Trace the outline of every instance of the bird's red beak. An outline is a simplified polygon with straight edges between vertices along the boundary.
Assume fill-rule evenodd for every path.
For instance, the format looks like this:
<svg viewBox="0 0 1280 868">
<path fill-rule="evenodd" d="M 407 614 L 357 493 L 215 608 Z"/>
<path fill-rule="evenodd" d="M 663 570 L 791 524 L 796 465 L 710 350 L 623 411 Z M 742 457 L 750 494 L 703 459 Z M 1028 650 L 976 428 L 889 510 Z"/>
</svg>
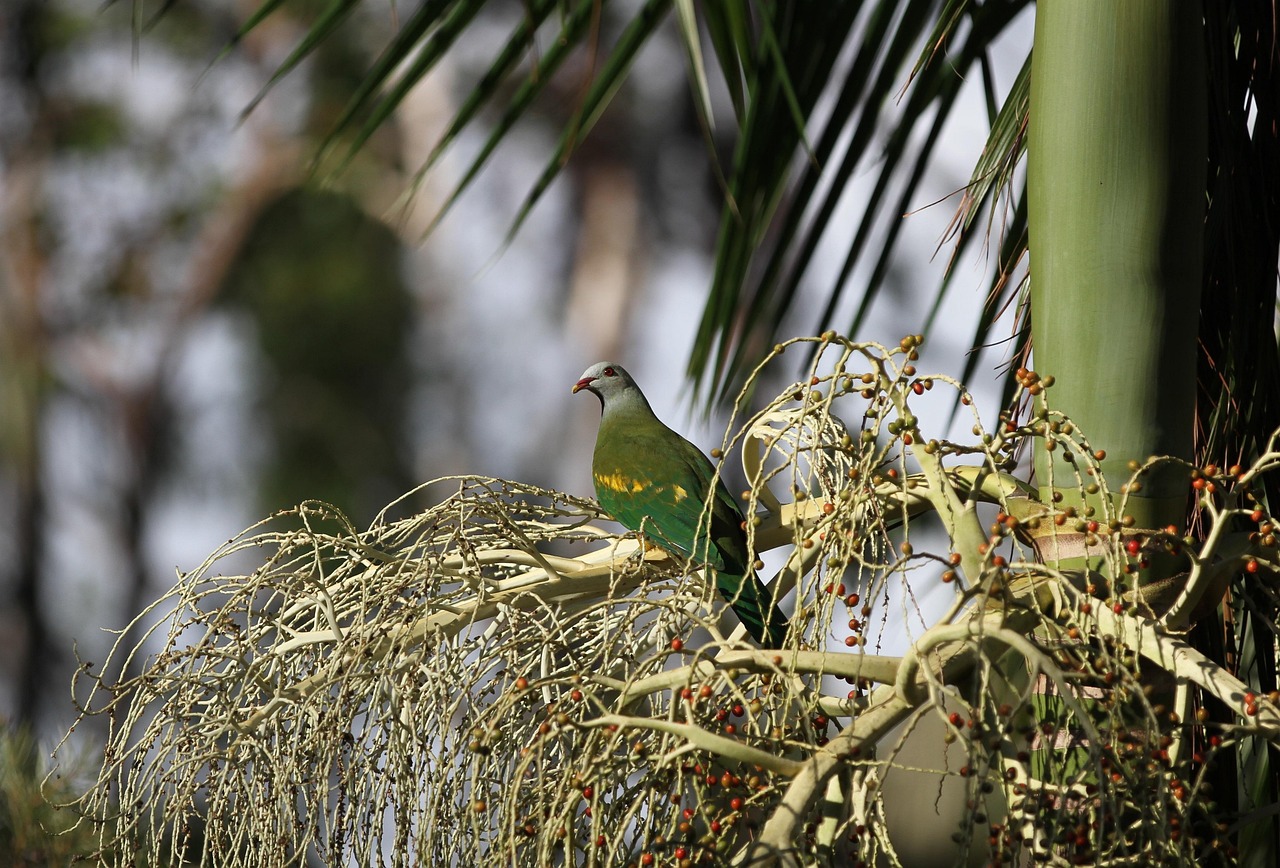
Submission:
<svg viewBox="0 0 1280 868">
<path fill-rule="evenodd" d="M 571 394 L 575 394 L 585 388 L 589 388 L 592 382 L 594 382 L 594 378 L 583 378 L 574 385 L 571 390 Z"/>
</svg>

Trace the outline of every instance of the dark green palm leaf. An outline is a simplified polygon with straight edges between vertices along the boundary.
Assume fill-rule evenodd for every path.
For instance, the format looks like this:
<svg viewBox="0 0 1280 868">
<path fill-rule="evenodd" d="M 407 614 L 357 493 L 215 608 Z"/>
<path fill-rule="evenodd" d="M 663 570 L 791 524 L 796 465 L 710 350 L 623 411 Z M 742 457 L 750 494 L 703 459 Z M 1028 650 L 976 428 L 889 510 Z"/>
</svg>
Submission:
<svg viewBox="0 0 1280 868">
<path fill-rule="evenodd" d="M 540 57 L 535 73 L 526 77 L 509 99 L 502 113 L 489 130 L 484 143 L 431 222 L 428 232 L 449 212 L 460 197 L 471 185 L 510 131 L 534 104 L 537 98 L 549 85 L 555 73 L 571 55 L 573 49 L 590 27 L 594 14 L 593 3 L 588 0 L 579 4 L 562 20 L 561 29 L 551 48 Z M 482 105 L 496 93 L 504 80 L 499 68 L 507 64 L 507 55 L 516 53 L 514 48 L 525 35 L 523 23 L 507 43 L 508 47 L 491 66 L 484 80 L 485 87 L 476 89 L 464 103 L 422 167 L 415 173 L 415 184 L 420 184 L 426 174 L 450 145 L 472 121 Z"/>
<path fill-rule="evenodd" d="M 412 69 L 402 75 L 396 88 L 389 94 L 378 100 L 370 112 L 370 118 L 355 135 L 344 163 L 349 162 L 349 156 L 364 143 L 377 125 L 381 123 L 400 102 L 410 86 L 420 80 L 442 55 L 441 49 L 451 45 L 463 26 L 472 19 L 477 10 L 462 3 L 462 11 L 446 17 L 453 0 L 426 0 L 402 27 L 366 74 L 336 122 L 325 147 L 331 145 L 336 135 L 349 127 L 360 112 L 370 106 L 375 94 L 436 27 L 441 29 L 432 35 L 432 42 L 424 45 L 415 68 L 420 70 L 415 78 Z M 518 51 L 525 45 L 517 36 L 508 43 Z M 530 4 L 529 16 L 534 17 L 539 4 Z M 427 65 L 422 67 L 425 58 Z"/>
<path fill-rule="evenodd" d="M 1196 454 L 1201 464 L 1212 461 L 1224 466 L 1251 461 L 1268 449 L 1268 436 L 1280 426 L 1280 360 L 1274 327 L 1277 298 L 1276 257 L 1280 242 L 1280 56 L 1272 4 L 1238 1 L 1205 4 L 1209 81 L 1209 180 L 1201 319 Z M 1257 811 L 1261 819 L 1242 824 L 1239 843 L 1255 864 L 1275 864 L 1280 855 L 1280 821 L 1266 808 L 1280 800 L 1280 768 L 1264 738 L 1246 735 L 1237 751 L 1238 784 L 1227 795 L 1237 797 L 1240 814 Z M 1260 695 L 1277 689 L 1275 606 L 1269 596 L 1243 573 L 1233 585 L 1231 598 L 1237 601 L 1234 636 L 1227 636 L 1239 649 L 1239 676 Z M 1278 502 L 1278 479 L 1264 478 L 1256 496 L 1273 510 Z"/>
<path fill-rule="evenodd" d="M 310 27 L 300 42 L 273 73 L 267 83 L 243 110 L 242 115 L 246 115 L 253 110 L 276 84 L 293 70 L 340 27 L 361 0 L 333 0 L 321 15 Z M 242 26 L 235 39 L 242 38 L 276 8 L 282 0 L 269 0 Z"/>
<path fill-rule="evenodd" d="M 829 119 L 819 134 L 812 161 L 803 165 L 795 179 L 794 169 L 764 177 L 775 186 L 757 198 L 776 203 L 792 187 L 787 206 L 765 221 L 776 239 L 761 255 L 762 229 L 753 234 L 745 217 L 733 226 L 725 215 L 717 255 L 717 274 L 690 363 L 690 374 L 702 377 L 712 399 L 735 394 L 743 376 L 761 351 L 776 340 L 778 327 L 792 307 L 846 187 L 860 166 L 877 155 L 882 163 L 838 277 L 826 296 L 828 303 L 814 325 L 816 331 L 835 325 L 855 332 L 883 287 L 901 225 L 901 215 L 908 211 L 968 70 L 984 66 L 988 45 L 1025 8 L 1025 3 L 970 4 L 952 0 L 938 17 L 938 2 L 880 3 L 872 7 L 858 39 L 860 47 L 848 63 Z M 967 201 L 974 212 L 1008 186 L 1022 146 L 1013 146 L 1019 124 L 1025 129 L 1026 75 L 995 121 L 987 153 L 1013 156 L 985 166 Z M 867 287 L 860 287 L 860 305 L 852 323 L 833 323 L 834 313 L 848 286 L 849 275 L 870 255 L 872 238 L 880 242 Z M 911 69 L 916 76 L 897 124 L 878 154 L 871 153 L 877 131 L 883 126 L 886 106 L 899 94 Z M 963 16 L 971 22 L 960 46 L 944 62 L 927 63 L 939 46 L 957 34 Z M 774 131 L 788 119 L 759 113 L 747 121 Z M 833 164 L 835 146 L 845 135 L 849 141 L 842 158 Z M 924 125 L 924 145 L 911 147 Z M 898 192 L 891 208 L 884 208 L 892 191 Z M 774 148 L 785 145 L 774 135 Z M 748 124 L 743 138 L 754 133 Z"/>
<path fill-rule="evenodd" d="M 636 55 L 661 23 L 671 5 L 670 0 L 649 0 L 638 12 L 608 55 L 584 96 L 580 105 L 541 174 L 522 204 L 508 232 L 506 242 L 510 241 L 564 166 L 575 147 L 592 129 L 622 83 Z"/>
</svg>

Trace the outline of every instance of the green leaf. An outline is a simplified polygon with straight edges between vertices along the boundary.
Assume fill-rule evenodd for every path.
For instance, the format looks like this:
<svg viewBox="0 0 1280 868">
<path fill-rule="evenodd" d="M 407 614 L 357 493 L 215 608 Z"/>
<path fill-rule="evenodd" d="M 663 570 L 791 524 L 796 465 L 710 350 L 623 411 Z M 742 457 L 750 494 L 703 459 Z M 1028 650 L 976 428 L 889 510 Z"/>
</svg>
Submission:
<svg viewBox="0 0 1280 868">
<path fill-rule="evenodd" d="M 449 49 L 478 13 L 481 3 L 455 3 L 450 0 L 428 0 L 378 61 L 344 110 L 325 145 L 331 145 L 335 136 L 351 122 L 357 112 L 367 105 L 373 94 L 406 59 L 416 51 L 416 55 L 385 96 L 378 100 L 369 116 L 356 133 L 337 171 L 346 167 L 356 152 L 400 104 L 410 91 L 446 54 Z M 453 6 L 445 15 L 445 7 Z"/>
<path fill-rule="evenodd" d="M 968 69 L 985 64 L 988 45 L 1028 4 L 1018 3 L 975 6 L 960 1 L 947 4 L 947 20 L 937 20 L 937 2 L 876 3 L 860 31 L 858 46 L 842 76 L 822 76 L 840 82 L 834 108 L 813 149 L 813 161 L 770 177 L 772 202 L 785 198 L 788 204 L 768 219 L 773 244 L 763 244 L 764 232 L 749 233 L 749 225 L 732 225 L 724 215 L 717 250 L 717 273 L 688 368 L 708 390 L 708 397 L 719 400 L 733 394 L 760 351 L 776 340 L 778 326 L 791 310 L 817 250 L 855 173 L 875 156 L 881 161 L 875 186 L 865 202 L 839 276 L 828 292 L 826 308 L 813 324 L 816 331 L 838 324 L 831 322 L 853 271 L 875 249 L 872 275 L 861 296 L 852 329 L 859 327 L 886 280 L 901 225 L 940 139 L 942 124 L 953 108 Z M 909 69 L 915 77 L 898 121 L 878 151 L 876 137 Z M 956 32 L 961 34 L 961 46 L 943 62 L 932 48 L 921 55 L 919 45 L 926 35 L 935 48 Z M 1015 157 L 1007 175 L 987 178 L 979 204 L 1010 180 Z M 969 30 L 957 29 L 961 12 L 972 18 Z M 842 158 L 834 153 L 838 143 L 848 140 Z M 776 125 L 788 119 L 775 117 L 764 123 Z M 1002 137 L 1008 121 L 997 118 Z M 890 193 L 895 194 L 894 206 L 886 208 Z"/>
<path fill-rule="evenodd" d="M 336 31 L 360 0 L 333 0 L 321 16 L 310 27 L 301 41 L 273 73 L 268 81 L 242 112 L 242 117 L 247 116 L 279 81 L 291 72 L 325 40 Z M 283 0 L 267 0 L 240 30 L 235 39 L 240 39 L 278 7 Z"/>
<path fill-rule="evenodd" d="M 708 128 L 713 128 L 712 110 L 709 86 L 701 48 L 701 40 L 693 0 L 675 0 L 678 21 L 683 35 L 689 60 L 696 105 L 700 117 Z"/>
<path fill-rule="evenodd" d="M 577 143 L 590 132 L 622 83 L 631 64 L 640 49 L 660 24 L 671 5 L 670 0 L 649 0 L 639 11 L 625 30 L 599 70 L 583 98 L 581 105 L 561 137 L 556 148 L 539 177 L 523 202 L 508 232 L 504 243 L 509 243 L 567 161 Z"/>
</svg>

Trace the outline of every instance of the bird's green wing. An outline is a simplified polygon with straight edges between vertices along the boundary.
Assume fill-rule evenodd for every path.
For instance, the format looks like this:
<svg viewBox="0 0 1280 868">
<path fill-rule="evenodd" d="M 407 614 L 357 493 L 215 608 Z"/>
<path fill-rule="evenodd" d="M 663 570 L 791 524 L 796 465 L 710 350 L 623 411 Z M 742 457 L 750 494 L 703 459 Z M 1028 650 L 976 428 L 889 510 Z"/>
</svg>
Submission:
<svg viewBox="0 0 1280 868">
<path fill-rule="evenodd" d="M 699 481 L 699 492 L 714 491 L 709 520 L 700 515 L 704 522 L 703 531 L 710 543 L 698 542 L 699 555 L 704 546 L 718 556 L 716 563 L 707 557 L 707 562 L 716 567 L 717 590 L 758 643 L 766 647 L 779 648 L 785 643 L 788 621 L 776 605 L 772 595 L 750 566 L 743 513 L 721 478 L 717 478 L 715 467 L 707 457 L 689 442 L 680 437 L 682 459 Z"/>
<path fill-rule="evenodd" d="M 717 589 L 759 643 L 779 648 L 785 638 L 787 622 L 763 584 L 748 568 L 748 554 L 741 510 L 721 481 L 717 480 L 712 462 L 688 441 L 663 426 L 658 431 L 630 430 L 602 431 L 602 441 L 598 441 L 593 467 L 597 497 L 603 508 L 630 530 L 642 530 L 662 545 L 716 569 Z M 715 488 L 709 516 L 704 515 L 708 495 Z M 764 613 L 770 612 L 767 625 Z"/>
<path fill-rule="evenodd" d="M 631 530 L 643 530 L 657 541 L 686 556 L 694 556 L 718 569 L 726 566 L 723 549 L 714 543 L 708 547 L 705 541 L 719 535 L 714 532 L 708 537 L 703 511 L 713 472 L 706 458 L 681 438 L 642 437 L 622 435 L 613 448 L 598 446 L 593 467 L 594 481 L 599 503 L 618 521 Z M 690 461 L 690 451 L 702 461 Z M 701 529 L 703 544 L 698 543 Z M 705 471 L 699 463 L 707 463 Z"/>
</svg>

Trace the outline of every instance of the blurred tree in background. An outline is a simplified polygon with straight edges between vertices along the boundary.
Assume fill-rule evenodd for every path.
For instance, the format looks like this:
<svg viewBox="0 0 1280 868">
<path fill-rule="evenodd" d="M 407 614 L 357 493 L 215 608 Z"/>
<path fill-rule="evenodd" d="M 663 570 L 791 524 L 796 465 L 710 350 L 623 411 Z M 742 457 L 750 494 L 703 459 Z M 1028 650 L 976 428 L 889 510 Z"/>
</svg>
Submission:
<svg viewBox="0 0 1280 868">
<path fill-rule="evenodd" d="M 228 278 L 228 303 L 246 310 L 252 317 L 267 370 L 258 411 L 265 417 L 271 459 L 261 482 L 264 507 L 275 510 L 310 498 L 330 502 L 357 516 L 368 516 L 412 484 L 403 435 L 409 389 L 407 345 L 412 325 L 410 297 L 403 280 L 400 241 L 384 224 L 376 222 L 344 197 L 298 189 L 285 194 L 261 211 Z"/>
<path fill-rule="evenodd" d="M 71 636 L 94 648 L 85 624 L 127 622 L 163 579 L 156 560 L 157 511 L 185 492 L 188 507 L 223 505 L 234 489 L 212 477 L 276 480 L 259 495 L 267 506 L 302 489 L 329 495 L 356 512 L 371 510 L 350 479 L 383 492 L 402 489 L 407 481 L 403 390 L 408 299 L 398 275 L 398 242 L 386 227 L 376 231 L 349 194 L 331 193 L 290 214 L 288 190 L 304 182 L 309 132 L 323 120 L 326 88 L 352 70 L 351 53 L 333 47 L 289 99 L 299 111 L 264 113 L 232 132 L 236 112 L 246 104 L 259 58 L 288 36 L 288 28 L 260 31 L 220 67 L 225 77 L 198 88 L 201 67 L 234 31 L 233 9 L 222 4 L 188 4 L 157 22 L 131 73 L 127 9 L 99 12 L 91 3 L 9 3 L 0 19 L 4 41 L 3 286 L 4 491 L 14 557 L 5 562 L 8 709 L 32 722 L 62 697 L 47 694 L 52 674 L 68 668 Z M 275 374 L 249 386 L 241 369 L 221 372 L 242 390 L 258 390 L 258 405 L 276 410 L 269 427 L 232 422 L 220 450 L 200 456 L 202 399 L 184 374 L 191 349 L 236 307 L 253 320 L 260 353 Z M 310 321 L 282 331 L 280 307 L 295 306 L 297 317 L 331 321 L 370 310 L 371 285 L 393 297 L 393 328 L 377 326 L 375 355 L 366 350 L 358 367 L 386 388 L 363 390 L 364 407 L 320 363 L 372 342 L 365 322 L 351 321 L 348 337 L 309 359 L 275 352 L 291 334 L 306 342 Z M 300 448 L 300 441 L 360 436 L 372 425 L 396 440 L 350 453 L 371 461 L 357 469 Z M 308 402 L 289 405 L 284 393 L 310 375 Z M 231 278 L 255 281 L 255 293 L 228 296 L 224 287 Z M 270 268 L 273 256 L 311 264 L 312 270 Z M 301 249 L 296 231 L 309 232 Z"/>
<path fill-rule="evenodd" d="M 520 6 L 496 4 L 479 15 L 464 51 L 404 98 L 338 176 L 312 173 L 314 157 L 352 137 L 328 138 L 383 41 L 405 24 L 393 4 L 367 3 L 334 20 L 326 3 L 293 3 L 251 28 L 252 4 L 204 0 L 146 8 L 68 0 L 16 0 L 0 10 L 0 511 L 0 548 L 13 554 L 0 565 L 0 710 L 43 727 L 68 712 L 58 685 L 73 666 L 72 645 L 90 660 L 106 648 L 99 627 L 123 625 L 172 580 L 174 565 L 189 563 L 259 513 L 310 498 L 328 499 L 361 521 L 413 482 L 448 472 L 482 469 L 552 484 L 583 468 L 567 449 L 562 418 L 530 412 L 590 358 L 625 351 L 636 342 L 636 321 L 658 319 L 676 296 L 697 299 L 696 275 L 712 237 L 715 182 L 697 158 L 703 147 L 670 26 L 646 65 L 657 73 L 643 87 L 627 88 L 570 171 L 571 186 L 546 198 L 544 219 L 502 250 L 501 236 L 542 149 L 566 120 L 592 67 L 590 52 L 574 51 L 544 101 L 426 245 L 422 234 L 448 186 L 428 183 L 411 202 L 402 197 L 484 56 L 474 50 L 524 14 Z M 496 368 L 517 373 L 524 383 L 508 400 L 528 421 L 515 438 L 473 386 Z M 312 26 L 342 23 L 266 94 L 260 93 Z M 643 302 L 660 282 L 664 301 L 650 312 Z M 570 434 L 585 449 L 591 434 L 584 424 Z M 445 159 L 439 175 L 456 178 L 462 169 Z M 643 243 L 665 250 L 663 257 L 642 257 Z"/>
<path fill-rule="evenodd" d="M 26 4 L 16 17 L 14 79 L 26 113 L 5 160 L 6 353 L 13 421 L 5 433 L 14 516 L 14 620 L 20 623 L 15 708 L 32 718 L 55 641 L 42 603 L 68 503 L 94 512 L 117 532 L 126 619 L 148 599 L 148 544 L 194 416 L 174 372 L 206 323 L 249 321 L 255 347 L 241 361 L 266 373 L 249 405 L 262 434 L 221 438 L 269 508 L 308 496 L 331 498 L 358 522 L 408 480 L 489 456 L 494 443 L 516 440 L 536 482 L 560 420 L 510 380 L 534 353 L 510 333 L 574 338 L 596 358 L 621 349 L 638 274 L 664 266 L 655 235 L 713 244 L 716 263 L 688 369 L 710 403 L 731 399 L 778 337 L 837 324 L 858 332 L 876 298 L 904 281 L 895 271 L 905 213 L 917 205 L 968 79 L 986 96 L 987 145 L 970 177 L 954 228 L 957 257 L 992 239 L 987 298 L 966 345 L 988 343 L 1001 312 L 1016 311 L 1012 355 L 1052 374 L 1071 420 L 1108 448 L 1082 453 L 1114 482 L 1158 452 L 1175 456 L 1113 500 L 1075 479 L 1075 447 L 1036 455 L 1036 499 L 1069 510 L 1086 554 L 1033 544 L 1041 564 L 1065 574 L 1090 568 L 1091 511 L 1121 508 L 1149 537 L 1219 558 L 1214 529 L 1267 510 L 1268 436 L 1277 423 L 1275 309 L 1276 32 L 1264 2 L 1185 6 L 1040 3 L 1035 56 L 1007 88 L 992 74 L 994 46 L 1025 17 L 1029 2 L 742 3 L 702 9 L 689 2 L 544 2 L 514 5 L 432 2 L 378 19 L 365 4 L 266 6 L 239 19 L 217 4 L 182 4 L 158 19 L 154 40 L 174 47 L 233 45 L 215 70 L 246 64 L 272 87 L 244 123 L 249 159 L 194 161 L 193 127 L 173 125 L 143 99 L 116 106 L 90 67 L 55 75 L 56 59 L 92 57 L 53 8 Z M 1197 623 L 1196 646 L 1224 667 L 1201 720 L 1233 727 L 1236 677 L 1245 708 L 1275 688 L 1274 598 L 1241 571 L 1173 586 L 1180 562 L 1167 562 L 1141 581 L 1171 595 L 1155 612 L 1176 631 Z M 1217 810 L 1235 818 L 1226 852 L 1274 862 L 1276 777 L 1266 729 L 1244 732 L 1211 767 Z M 467 293 L 478 348 L 444 348 L 458 260 L 465 243 L 441 219 L 463 213 L 477 236 L 508 239 L 507 263 L 555 262 L 540 272 L 559 294 Z M 513 168 L 500 155 L 511 130 L 534 119 L 520 179 L 469 211 L 464 193 Z M 71 416 L 83 441 L 114 452 L 87 486 L 59 479 Z M 1210 500 L 1187 501 L 1188 466 L 1198 490 L 1248 479 L 1250 509 L 1222 514 Z M 673 201 L 720 208 L 718 234 L 650 201 L 670 186 Z M 424 230 L 453 254 L 401 279 Z M 461 69 L 467 80 L 445 108 L 420 101 L 430 84 Z M 76 222 L 97 182 L 122 219 Z M 941 324 L 954 269 L 911 325 Z M 852 223 L 834 219 L 859 175 L 873 179 Z M 1013 363 L 1004 393 L 1039 396 L 1035 374 Z M 377 223 L 407 185 L 418 190 L 392 225 L 408 244 Z M 472 414 L 499 382 L 506 425 Z M 312 154 L 335 189 L 300 191 Z M 635 74 L 653 44 L 667 87 Z M 674 51 L 683 51 L 692 88 L 671 90 Z M 153 195 L 145 208 L 119 193 L 132 174 Z M 948 525 L 953 553 L 976 559 L 975 541 Z M 1040 746 L 1035 774 L 1052 776 L 1054 747 Z M 567 168 L 576 184 L 568 203 L 551 184 Z M 181 112 L 225 118 L 236 111 L 196 104 Z M 1080 716 L 1044 699 L 1036 714 Z M 406 446 L 405 421 L 432 445 Z M 791 842 L 775 814 L 766 837 Z M 822 250 L 835 246 L 838 267 L 824 272 Z M 1009 414 L 992 427 L 1019 430 Z"/>
</svg>

